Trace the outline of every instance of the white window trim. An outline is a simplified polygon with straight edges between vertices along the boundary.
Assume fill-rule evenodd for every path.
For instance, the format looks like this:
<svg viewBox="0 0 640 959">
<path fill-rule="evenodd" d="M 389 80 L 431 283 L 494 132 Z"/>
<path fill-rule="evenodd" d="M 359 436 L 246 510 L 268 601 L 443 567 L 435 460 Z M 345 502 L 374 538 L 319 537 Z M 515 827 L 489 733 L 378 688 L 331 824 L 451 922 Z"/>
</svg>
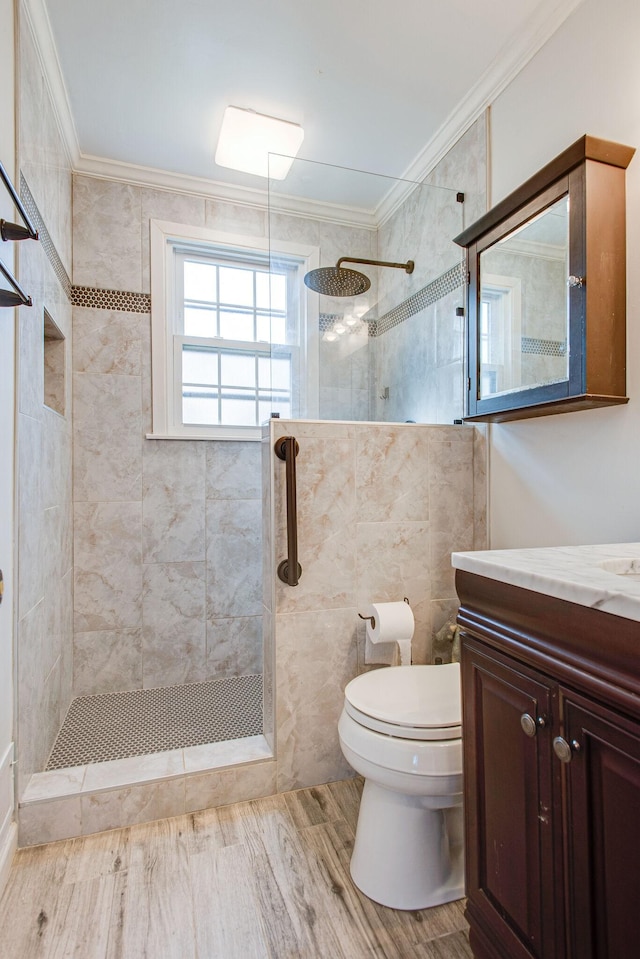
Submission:
<svg viewBox="0 0 640 959">
<path fill-rule="evenodd" d="M 261 440 L 262 427 L 244 426 L 183 426 L 176 399 L 181 391 L 181 384 L 174 383 L 171 373 L 175 370 L 174 351 L 175 336 L 170 318 L 175 314 L 175 303 L 171 302 L 172 278 L 170 274 L 168 247 L 178 242 L 203 242 L 248 252 L 255 251 L 294 257 L 301 261 L 304 273 L 319 266 L 319 249 L 313 246 L 281 241 L 270 242 L 268 238 L 246 236 L 158 220 L 150 220 L 151 289 L 152 432 L 147 434 L 147 439 L 178 439 Z M 306 371 L 305 383 L 301 384 L 300 413 L 305 418 L 318 418 L 319 376 L 318 365 L 319 321 L 318 298 L 305 288 L 300 320 L 300 348 Z"/>
<path fill-rule="evenodd" d="M 502 324 L 505 343 L 504 364 L 482 364 L 485 370 L 500 373 L 502 380 L 501 388 L 493 392 L 486 394 L 483 398 L 498 396 L 518 389 L 521 382 L 521 279 L 516 277 L 493 274 L 483 275 L 481 293 L 498 294 L 506 299 L 502 306 L 508 315 L 510 322 Z"/>
</svg>

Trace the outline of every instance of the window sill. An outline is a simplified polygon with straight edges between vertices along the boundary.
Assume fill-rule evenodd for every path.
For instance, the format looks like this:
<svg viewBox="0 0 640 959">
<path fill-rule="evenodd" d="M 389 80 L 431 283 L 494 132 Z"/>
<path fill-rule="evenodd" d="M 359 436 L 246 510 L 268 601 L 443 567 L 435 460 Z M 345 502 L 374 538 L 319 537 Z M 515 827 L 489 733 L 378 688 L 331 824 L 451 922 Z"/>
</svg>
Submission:
<svg viewBox="0 0 640 959">
<path fill-rule="evenodd" d="M 147 433 L 145 438 L 149 440 L 163 440 L 192 441 L 196 440 L 203 441 L 254 441 L 260 441 L 262 431 L 260 427 L 243 432 L 235 430 L 231 427 L 228 432 L 218 434 L 188 433 L 173 434 L 151 433 Z"/>
</svg>

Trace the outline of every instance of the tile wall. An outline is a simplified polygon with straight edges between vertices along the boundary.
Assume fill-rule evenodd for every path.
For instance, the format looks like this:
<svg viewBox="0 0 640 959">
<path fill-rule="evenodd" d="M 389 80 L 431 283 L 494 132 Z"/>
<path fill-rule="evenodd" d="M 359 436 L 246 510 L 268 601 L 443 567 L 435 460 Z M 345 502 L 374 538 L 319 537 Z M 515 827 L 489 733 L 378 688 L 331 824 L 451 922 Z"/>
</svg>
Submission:
<svg viewBox="0 0 640 959">
<path fill-rule="evenodd" d="M 244 766 L 235 768 L 239 743 L 215 744 L 146 757 L 36 775 L 30 782 L 21 810 L 20 841 L 24 845 L 63 838 L 352 776 L 339 748 L 336 728 L 346 683 L 364 669 L 364 624 L 356 615 L 374 601 L 390 601 L 409 596 L 416 620 L 413 662 L 430 661 L 432 636 L 457 610 L 450 552 L 486 546 L 485 442 L 483 428 L 421 425 L 359 424 L 272 420 L 265 428 L 261 446 L 265 482 L 263 496 L 265 572 L 262 603 L 265 625 L 265 737 L 276 759 L 258 736 Z M 286 550 L 284 464 L 272 454 L 275 438 L 292 432 L 298 440 L 298 519 L 302 579 L 294 590 L 274 578 L 273 570 Z M 145 564 L 163 576 L 168 564 Z M 172 604 L 168 601 L 163 613 L 171 625 Z M 187 583 L 185 609 L 193 599 Z"/>
<path fill-rule="evenodd" d="M 316 410 L 302 412 L 304 416 L 318 416 L 322 419 L 354 419 L 361 420 L 369 418 L 369 370 L 370 354 L 369 339 L 362 327 L 357 334 L 345 337 L 339 342 L 327 343 L 320 337 L 318 344 L 318 397 Z M 318 248 L 321 266 L 334 265 L 341 256 L 377 258 L 377 229 L 357 227 L 304 217 L 296 217 L 269 211 L 269 234 L 272 239 L 298 241 Z M 322 296 L 320 300 L 321 328 L 331 323 L 324 318 L 341 316 L 344 310 L 344 300 Z M 375 296 L 376 287 L 374 278 L 371 293 Z"/>
<path fill-rule="evenodd" d="M 73 386 L 74 420 L 74 464 L 73 479 L 75 578 L 74 695 L 206 680 L 262 671 L 261 538 L 262 532 L 260 444 L 248 442 L 158 441 L 144 438 L 151 429 L 150 314 L 75 305 L 73 312 L 74 341 Z M 266 210 L 76 175 L 73 193 L 73 283 L 78 287 L 149 294 L 149 219 L 154 218 L 265 238 L 268 230 Z M 269 227 L 271 237 L 320 246 L 329 259 L 339 256 L 346 241 L 343 226 L 273 213 Z M 350 230 L 349 246 L 359 255 L 370 255 L 371 230 Z"/>
<path fill-rule="evenodd" d="M 376 232 L 376 250 L 370 256 L 394 262 L 413 258 L 416 266 L 411 276 L 392 269 L 368 270 L 374 277 L 372 292 L 350 300 L 321 300 L 327 325 L 364 305 L 366 319 L 373 320 L 372 334 L 360 323 L 332 342 L 320 340 L 320 407 L 322 419 L 450 424 L 463 415 L 464 350 L 465 318 L 457 313 L 465 305 L 462 264 L 464 252 L 452 239 L 486 210 L 486 118 L 477 121 L 440 161 L 422 186 L 415 188 Z M 429 288 L 428 307 L 418 307 L 410 298 Z M 390 317 L 388 311 L 402 312 L 406 318 Z M 458 202 L 457 193 L 464 194 L 464 202 Z"/>
<path fill-rule="evenodd" d="M 274 729 L 277 763 L 277 790 L 282 791 L 347 777 L 353 773 L 338 748 L 337 725 L 346 683 L 364 669 L 364 622 L 357 617 L 371 603 L 410 599 L 416 622 L 412 653 L 414 663 L 430 662 L 432 636 L 457 610 L 450 552 L 486 547 L 486 491 L 484 434 L 482 428 L 426 425 L 348 424 L 274 420 L 265 429 L 265 486 L 271 487 L 274 518 L 273 544 L 265 549 L 265 615 L 273 611 L 273 636 L 265 646 L 265 675 L 272 676 L 276 691 Z M 270 574 L 286 553 L 285 465 L 272 452 L 276 438 L 293 434 L 301 447 L 297 459 L 299 560 L 304 572 L 297 587 L 291 588 Z"/>
<path fill-rule="evenodd" d="M 25 241 L 19 245 L 19 277 L 21 285 L 32 296 L 33 306 L 19 309 L 17 389 L 17 536 L 17 696 L 19 707 L 17 738 L 17 795 L 21 796 L 32 772 L 41 771 L 70 700 L 72 680 L 72 525 L 71 477 L 72 431 L 70 381 L 72 336 L 68 275 L 71 271 L 71 173 L 30 31 L 21 16 L 19 35 L 19 170 L 30 195 L 28 203 L 24 188 L 17 184 L 32 219 L 35 204 L 40 242 Z M 57 397 L 58 412 L 45 405 L 44 382 L 44 314 L 45 308 L 65 338 L 56 343 L 65 356 L 58 369 L 63 375 Z"/>
<path fill-rule="evenodd" d="M 78 305 L 74 309 L 74 400 L 75 694 L 208 679 L 261 668 L 260 542 L 261 521 L 258 444 L 157 441 L 143 438 L 151 428 L 149 314 Z M 451 187 L 462 187 L 473 206 L 481 190 L 484 127 L 480 122 L 441 163 L 431 180 L 449 190 L 422 192 L 431 214 L 411 199 L 380 232 L 261 209 L 82 176 L 73 178 L 73 279 L 75 286 L 149 294 L 149 219 L 155 218 L 319 246 L 322 263 L 335 262 L 340 255 L 390 256 L 398 242 L 429 265 L 415 275 L 419 286 L 455 261 L 446 246 L 468 212 L 451 203 Z M 463 318 L 454 315 L 463 298 L 461 288 L 375 339 L 362 330 L 335 343 L 319 342 L 319 416 L 324 419 L 451 422 L 462 413 Z M 389 400 L 379 399 L 378 384 L 389 385 Z M 234 555 L 233 566 L 219 557 Z M 334 303 L 323 298 L 322 310 Z"/>
<path fill-rule="evenodd" d="M 235 442 L 151 441 L 144 437 L 151 429 L 150 314 L 75 306 L 73 319 L 77 349 L 74 359 L 74 528 L 75 576 L 74 695 L 193 682 L 257 672 L 262 670 L 260 583 L 261 527 L 259 444 Z M 149 293 L 149 221 L 152 217 L 204 227 L 216 220 L 214 201 L 78 176 L 74 178 L 74 284 L 101 289 Z"/>
<path fill-rule="evenodd" d="M 371 419 L 391 422 L 411 420 L 424 423 L 450 424 L 462 417 L 464 409 L 464 364 L 465 318 L 456 314 L 465 304 L 465 290 L 461 283 L 457 288 L 438 297 L 435 302 L 370 340 L 371 360 Z M 382 259 L 395 259 L 394 251 L 401 247 L 415 259 L 416 269 L 407 280 L 407 288 L 412 292 L 442 276 L 462 261 L 464 251 L 452 242 L 454 237 L 486 211 L 486 122 L 483 116 L 464 135 L 437 165 L 425 182 L 433 186 L 446 187 L 446 191 L 417 190 L 379 229 L 379 251 Z M 388 286 L 394 281 L 390 271 L 380 270 L 381 302 L 389 298 Z M 456 203 L 452 193 L 464 193 L 464 203 Z"/>
</svg>

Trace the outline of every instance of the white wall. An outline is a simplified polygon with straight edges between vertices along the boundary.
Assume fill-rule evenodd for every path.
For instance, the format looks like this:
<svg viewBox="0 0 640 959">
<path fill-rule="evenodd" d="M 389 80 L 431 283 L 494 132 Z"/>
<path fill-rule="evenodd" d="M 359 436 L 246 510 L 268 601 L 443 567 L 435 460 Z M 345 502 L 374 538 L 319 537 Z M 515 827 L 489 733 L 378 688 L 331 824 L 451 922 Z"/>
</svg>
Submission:
<svg viewBox="0 0 640 959">
<path fill-rule="evenodd" d="M 640 215 L 640 6 L 636 0 L 585 0 L 493 104 L 491 122 L 491 206 L 585 133 L 635 146 L 638 151 L 627 171 L 627 323 L 628 327 L 627 406 L 563 414 L 490 427 L 490 541 L 492 548 L 631 541 L 640 541 L 640 497 L 637 490 L 640 471 Z"/>
<path fill-rule="evenodd" d="M 13 825 L 13 781 L 11 761 L 13 757 L 13 476 L 14 450 L 14 337 L 15 309 L 0 308 L 0 465 L 0 564 L 4 577 L 4 596 L 0 611 L 0 892 L 6 878 L 15 843 L 15 829 Z M 11 177 L 15 174 L 14 71 L 14 0 L 0 0 L 0 160 Z M 0 187 L 0 216 L 15 222 L 15 211 L 4 189 Z M 5 264 L 13 273 L 14 267 L 12 244 L 3 244 L 0 253 Z"/>
</svg>

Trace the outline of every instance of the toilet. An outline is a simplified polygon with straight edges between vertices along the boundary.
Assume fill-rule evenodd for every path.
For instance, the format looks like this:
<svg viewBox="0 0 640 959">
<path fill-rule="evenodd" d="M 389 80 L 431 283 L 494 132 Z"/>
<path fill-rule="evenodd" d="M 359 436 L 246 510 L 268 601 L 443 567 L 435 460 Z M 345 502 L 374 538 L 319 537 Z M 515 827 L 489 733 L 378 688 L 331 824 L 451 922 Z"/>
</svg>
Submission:
<svg viewBox="0 0 640 959">
<path fill-rule="evenodd" d="M 356 886 L 372 900 L 395 909 L 418 910 L 464 897 L 464 837 L 463 832 L 460 668 L 458 662 L 435 666 L 394 666 L 366 672 L 348 683 L 338 727 L 341 749 L 350 766 L 365 779 L 351 864 L 351 875 Z"/>
</svg>

